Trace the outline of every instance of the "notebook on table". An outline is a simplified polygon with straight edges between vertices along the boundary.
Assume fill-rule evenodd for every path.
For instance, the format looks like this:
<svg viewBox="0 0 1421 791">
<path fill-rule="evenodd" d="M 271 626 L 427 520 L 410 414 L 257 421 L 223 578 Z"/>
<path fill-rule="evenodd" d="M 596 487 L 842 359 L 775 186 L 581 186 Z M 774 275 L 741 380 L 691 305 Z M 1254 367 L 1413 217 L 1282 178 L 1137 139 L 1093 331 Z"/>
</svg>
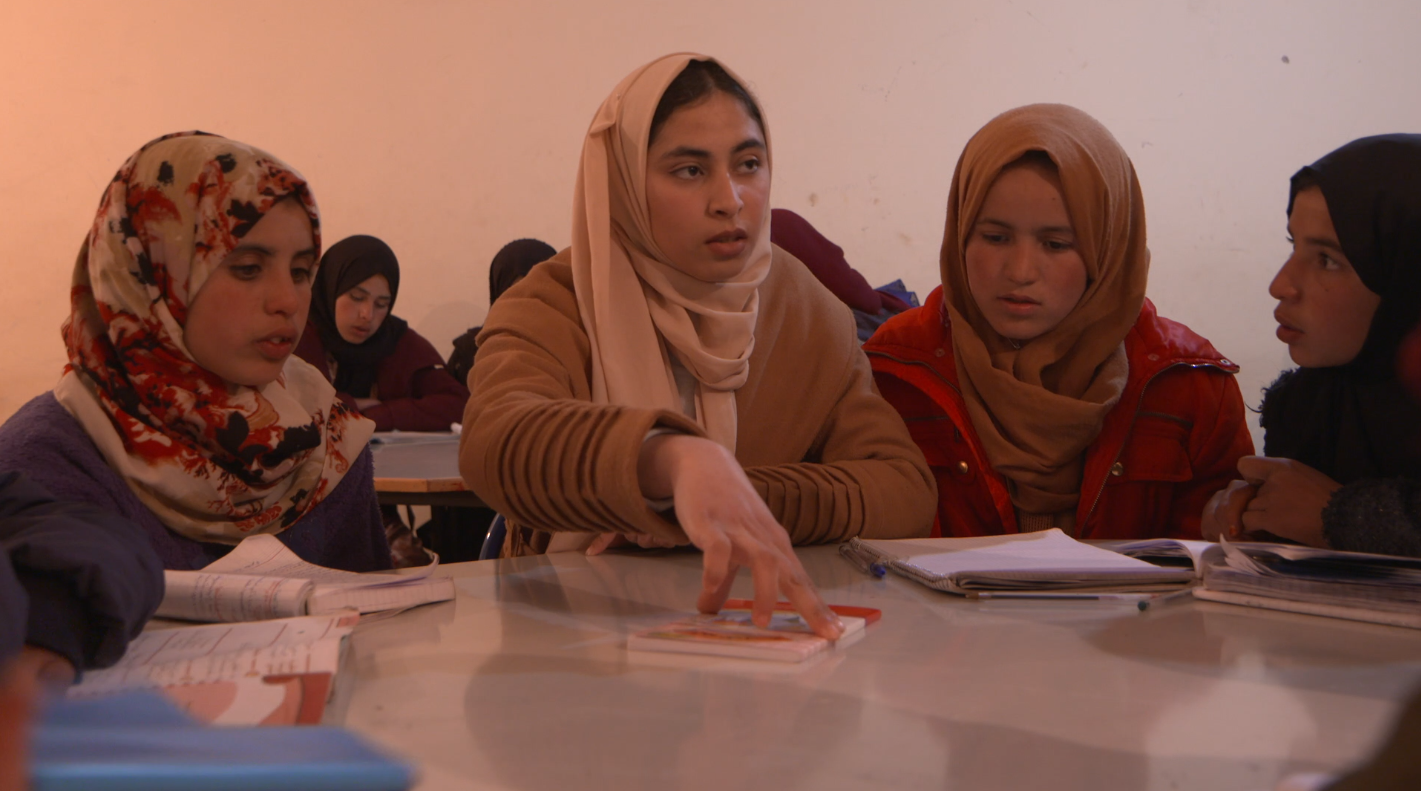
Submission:
<svg viewBox="0 0 1421 791">
<path fill-rule="evenodd" d="M 348 609 L 366 613 L 403 609 L 423 604 L 454 599 L 455 592 L 452 579 L 431 577 L 437 562 L 403 573 L 358 573 L 322 567 L 302 560 L 273 535 L 248 536 L 222 558 L 197 571 L 165 571 L 165 595 L 156 616 L 197 621 L 244 621 L 326 614 Z"/>
<path fill-rule="evenodd" d="M 881 564 L 887 569 L 933 589 L 964 595 L 1010 592 L 1151 593 L 1178 590 L 1195 582 L 1194 565 L 1165 567 L 1106 548 L 1078 541 L 1055 528 L 1039 532 L 980 537 L 890 540 L 862 540 L 856 538 L 841 546 L 841 554 L 858 565 Z"/>
</svg>

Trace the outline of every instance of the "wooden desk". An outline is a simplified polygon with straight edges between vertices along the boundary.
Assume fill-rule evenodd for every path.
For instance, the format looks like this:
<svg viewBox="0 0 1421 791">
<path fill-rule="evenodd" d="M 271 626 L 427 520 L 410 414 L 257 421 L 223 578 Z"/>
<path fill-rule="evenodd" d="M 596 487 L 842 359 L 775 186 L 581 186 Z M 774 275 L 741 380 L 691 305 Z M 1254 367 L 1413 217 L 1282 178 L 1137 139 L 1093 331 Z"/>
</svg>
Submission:
<svg viewBox="0 0 1421 791">
<path fill-rule="evenodd" d="M 370 443 L 375 469 L 375 487 L 380 504 L 482 507 L 482 503 L 476 495 L 466 489 L 458 470 L 458 435 L 451 434 L 401 433 L 387 434 L 381 433 Z"/>
<path fill-rule="evenodd" d="M 1189 601 L 1142 613 L 1130 602 L 969 601 L 897 579 L 874 580 L 847 565 L 830 546 L 800 550 L 807 567 L 829 602 L 879 607 L 885 615 L 860 642 L 800 665 L 625 651 L 626 635 L 693 610 L 701 557 L 688 552 L 587 557 L 571 554 L 450 565 L 437 571 L 457 579 L 458 599 L 358 626 L 345 671 L 349 685 L 328 716 L 422 763 L 421 789 L 716 789 L 1158 789 L 1263 790 L 1289 772 L 1336 770 L 1369 753 L 1405 695 L 1421 681 L 1421 631 Z M 751 594 L 743 571 L 735 595 Z"/>
</svg>

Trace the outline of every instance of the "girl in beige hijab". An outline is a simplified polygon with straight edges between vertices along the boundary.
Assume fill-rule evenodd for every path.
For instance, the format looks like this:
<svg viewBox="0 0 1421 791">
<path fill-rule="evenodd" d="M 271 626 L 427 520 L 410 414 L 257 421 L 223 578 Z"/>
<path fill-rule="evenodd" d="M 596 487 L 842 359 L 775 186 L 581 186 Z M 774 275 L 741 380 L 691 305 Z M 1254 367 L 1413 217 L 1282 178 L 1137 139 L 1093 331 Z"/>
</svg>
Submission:
<svg viewBox="0 0 1421 791">
<path fill-rule="evenodd" d="M 889 320 L 865 346 L 884 396 L 901 410 L 936 473 L 940 496 L 936 535 L 972 536 L 1059 528 L 1080 538 L 1199 537 L 1201 513 L 1210 496 L 1229 481 L 1238 458 L 1253 451 L 1233 364 L 1186 326 L 1159 316 L 1145 294 L 1149 264 L 1142 194 L 1132 164 L 1110 132 L 1083 111 L 1063 105 L 1031 105 L 1000 114 L 973 136 L 960 158 L 950 191 L 941 260 L 942 284 L 923 305 Z"/>
<path fill-rule="evenodd" d="M 590 552 L 627 539 L 642 545 L 694 544 L 706 553 L 702 611 L 718 610 L 740 565 L 755 575 L 757 619 L 767 620 L 778 590 L 795 603 L 821 634 L 836 636 L 839 628 L 806 577 L 790 545 L 927 534 L 935 495 L 928 470 L 896 412 L 874 392 L 868 363 L 857 346 L 852 316 L 799 262 L 769 242 L 771 156 L 767 128 L 759 106 L 740 81 L 712 59 L 678 53 L 633 71 L 602 104 L 588 131 L 576 188 L 572 246 L 533 271 L 493 306 L 480 338 L 461 447 L 461 470 L 470 487 L 512 522 L 507 552 L 536 552 L 563 544 L 562 534 L 602 535 Z"/>
</svg>

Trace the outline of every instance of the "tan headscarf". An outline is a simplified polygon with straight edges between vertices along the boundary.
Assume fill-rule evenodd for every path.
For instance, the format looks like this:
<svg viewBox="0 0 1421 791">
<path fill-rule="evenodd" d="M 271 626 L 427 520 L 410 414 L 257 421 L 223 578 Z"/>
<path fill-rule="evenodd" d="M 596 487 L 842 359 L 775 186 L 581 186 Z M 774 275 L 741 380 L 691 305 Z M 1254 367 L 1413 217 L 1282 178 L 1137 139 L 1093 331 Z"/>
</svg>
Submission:
<svg viewBox="0 0 1421 791">
<path fill-rule="evenodd" d="M 960 384 L 974 428 L 994 468 L 1011 482 L 1013 504 L 1026 514 L 1062 516 L 1069 527 L 1079 500 L 1084 450 L 1096 439 L 1106 416 L 1120 398 L 1129 370 L 1122 342 L 1142 309 L 1149 264 L 1142 194 L 1130 159 L 1108 130 L 1084 112 L 1065 105 L 1041 104 L 1012 109 L 989 122 L 969 141 L 958 163 L 951 188 L 940 269 Z M 1058 168 L 1064 198 L 1088 277 L 1088 286 L 1074 310 L 1054 329 L 1017 347 L 993 330 L 970 294 L 964 260 L 965 245 L 990 188 L 1003 169 L 1030 151 L 1044 151 Z"/>
<path fill-rule="evenodd" d="M 728 282 L 706 282 L 680 269 L 659 249 L 653 239 L 645 187 L 650 126 L 656 108 L 666 88 L 692 60 L 713 60 L 704 56 L 684 53 L 662 57 L 626 76 L 599 108 L 588 130 L 576 186 L 571 253 L 575 292 L 591 348 L 594 402 L 682 411 L 682 403 L 671 368 L 670 351 L 697 380 L 696 418 L 714 441 L 734 451 L 737 425 L 735 392 L 747 379 L 759 303 L 758 288 L 768 274 L 771 260 L 770 207 L 766 202 L 761 234 L 747 258 L 747 267 Z"/>
</svg>

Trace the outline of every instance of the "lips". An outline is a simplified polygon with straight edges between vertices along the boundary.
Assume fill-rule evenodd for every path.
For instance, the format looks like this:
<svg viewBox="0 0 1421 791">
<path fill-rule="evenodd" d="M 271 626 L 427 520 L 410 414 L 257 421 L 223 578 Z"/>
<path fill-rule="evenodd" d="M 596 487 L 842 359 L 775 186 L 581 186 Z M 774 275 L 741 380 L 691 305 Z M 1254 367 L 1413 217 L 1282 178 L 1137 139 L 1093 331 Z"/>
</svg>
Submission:
<svg viewBox="0 0 1421 791">
<path fill-rule="evenodd" d="M 748 244 L 748 235 L 743 229 L 733 229 L 716 235 L 706 240 L 706 244 L 718 258 L 733 258 L 741 254 Z"/>
<path fill-rule="evenodd" d="M 1040 301 L 1021 294 L 1012 293 L 998 297 L 998 301 L 1008 313 L 1017 314 L 1028 314 L 1034 312 L 1041 305 Z"/>
<path fill-rule="evenodd" d="M 294 348 L 297 335 L 294 330 L 282 330 L 256 340 L 255 344 L 262 356 L 273 361 L 281 360 L 290 355 Z"/>
<path fill-rule="evenodd" d="M 1275 310 L 1274 317 L 1279 326 L 1276 331 L 1276 336 L 1283 342 L 1287 344 L 1292 344 L 1303 338 L 1304 332 L 1291 324 L 1288 317 Z"/>
</svg>

